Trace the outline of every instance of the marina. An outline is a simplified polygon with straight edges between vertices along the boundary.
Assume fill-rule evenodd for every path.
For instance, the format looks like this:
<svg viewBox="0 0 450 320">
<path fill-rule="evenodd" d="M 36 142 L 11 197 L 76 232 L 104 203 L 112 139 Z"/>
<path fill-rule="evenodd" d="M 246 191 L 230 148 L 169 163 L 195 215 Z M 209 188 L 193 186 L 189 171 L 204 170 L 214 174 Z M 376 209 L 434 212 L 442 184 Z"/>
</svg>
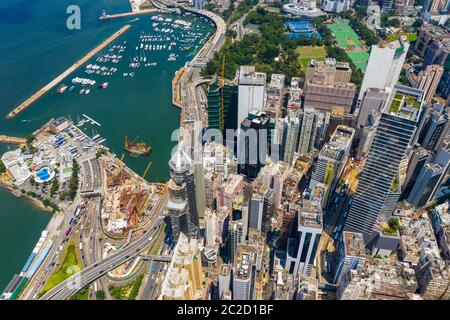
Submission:
<svg viewBox="0 0 450 320">
<path fill-rule="evenodd" d="M 7 119 L 10 119 L 16 116 L 35 102 L 43 96 L 60 82 L 94 56 L 104 48 L 119 37 L 124 33 L 132 26 L 126 25 L 94 49 L 81 59 L 74 64 L 61 74 L 21 104 L 7 115 Z"/>
</svg>

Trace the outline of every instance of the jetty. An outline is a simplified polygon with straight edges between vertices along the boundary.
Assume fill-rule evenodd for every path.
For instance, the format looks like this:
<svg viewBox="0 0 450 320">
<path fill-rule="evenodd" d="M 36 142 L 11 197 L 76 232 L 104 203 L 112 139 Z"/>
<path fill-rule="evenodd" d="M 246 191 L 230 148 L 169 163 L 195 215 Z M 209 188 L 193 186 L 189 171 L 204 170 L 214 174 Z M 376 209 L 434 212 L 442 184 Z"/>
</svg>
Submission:
<svg viewBox="0 0 450 320">
<path fill-rule="evenodd" d="M 115 19 L 119 18 L 136 16 L 146 14 L 158 12 L 159 10 L 155 8 L 151 8 L 149 9 L 145 9 L 137 11 L 109 15 L 105 14 L 99 17 L 101 18 L 98 19 L 102 20 L 106 20 Z"/>
<path fill-rule="evenodd" d="M 16 116 L 35 102 L 48 92 L 69 75 L 93 57 L 103 49 L 127 31 L 132 25 L 126 25 L 120 29 L 103 42 L 98 46 L 91 51 L 85 56 L 70 67 L 65 71 L 50 82 L 17 107 L 6 116 L 7 119 L 10 119 Z"/>
<path fill-rule="evenodd" d="M 18 145 L 25 144 L 27 140 L 25 138 L 8 136 L 4 135 L 0 135 L 0 143 L 10 144 L 14 144 Z"/>
</svg>

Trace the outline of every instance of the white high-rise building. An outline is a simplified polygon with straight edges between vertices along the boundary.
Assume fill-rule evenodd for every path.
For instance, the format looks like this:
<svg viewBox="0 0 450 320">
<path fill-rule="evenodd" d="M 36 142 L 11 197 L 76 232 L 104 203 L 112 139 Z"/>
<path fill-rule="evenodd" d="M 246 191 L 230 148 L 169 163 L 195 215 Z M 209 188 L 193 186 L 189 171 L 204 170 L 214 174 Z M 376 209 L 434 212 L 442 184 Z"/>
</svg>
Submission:
<svg viewBox="0 0 450 320">
<path fill-rule="evenodd" d="M 242 122 L 248 115 L 250 111 L 254 109 L 260 111 L 264 111 L 265 99 L 265 95 L 266 73 L 256 72 L 254 66 L 241 66 L 239 70 L 238 79 L 238 111 L 237 128 L 240 128 Z"/>
<path fill-rule="evenodd" d="M 207 246 L 215 246 L 217 237 L 217 217 L 215 213 L 210 209 L 206 207 L 204 221 L 205 219 L 205 241 Z"/>
<path fill-rule="evenodd" d="M 409 48 L 409 44 L 403 37 L 398 40 L 379 46 L 373 44 L 366 70 L 363 80 L 358 98 L 360 102 L 363 96 L 368 88 L 386 89 L 384 88 L 392 89 L 397 82 L 402 69 L 403 64 L 405 60 L 407 52 Z"/>
</svg>

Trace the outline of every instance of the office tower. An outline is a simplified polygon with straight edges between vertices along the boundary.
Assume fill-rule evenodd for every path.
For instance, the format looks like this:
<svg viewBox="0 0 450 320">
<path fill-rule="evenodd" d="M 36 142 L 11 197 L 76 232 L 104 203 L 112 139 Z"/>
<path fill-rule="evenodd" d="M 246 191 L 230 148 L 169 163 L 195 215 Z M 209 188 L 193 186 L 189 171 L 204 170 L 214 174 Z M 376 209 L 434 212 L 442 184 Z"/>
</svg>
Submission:
<svg viewBox="0 0 450 320">
<path fill-rule="evenodd" d="M 416 145 L 411 155 L 409 162 L 403 189 L 402 196 L 402 200 L 408 197 L 416 181 L 419 174 L 424 166 L 427 162 L 430 157 L 430 152 L 419 145 Z"/>
<path fill-rule="evenodd" d="M 226 291 L 230 291 L 231 277 L 232 265 L 230 264 L 222 264 L 220 269 L 219 278 L 219 299 L 223 300 L 224 292 Z"/>
<path fill-rule="evenodd" d="M 441 165 L 434 163 L 425 164 L 417 178 L 415 183 L 407 200 L 409 202 L 418 208 L 425 206 L 429 202 L 431 193 L 436 186 L 440 178 L 444 171 L 444 169 Z"/>
<path fill-rule="evenodd" d="M 367 155 L 370 149 L 376 129 L 376 125 L 375 123 L 371 125 L 367 125 L 362 128 L 361 127 L 358 131 L 358 144 L 356 156 L 355 159 L 360 160 Z"/>
<path fill-rule="evenodd" d="M 383 45 L 384 46 L 373 45 L 370 54 L 368 63 L 361 86 L 357 101 L 361 102 L 362 98 L 368 88 L 376 88 L 381 90 L 390 89 L 397 83 L 407 52 L 409 48 L 409 44 L 403 36 L 399 39 Z"/>
<path fill-rule="evenodd" d="M 256 275 L 255 268 L 257 252 L 254 246 L 240 245 L 236 253 L 235 261 L 233 265 L 233 300 L 252 300 L 254 296 L 254 292 L 255 280 Z"/>
<path fill-rule="evenodd" d="M 239 245 L 244 244 L 246 235 L 244 233 L 244 225 L 242 221 L 240 220 L 236 220 L 238 221 L 230 221 L 229 227 L 228 242 L 229 240 L 228 249 L 228 257 L 230 262 L 233 263 L 235 260 L 236 253 Z"/>
<path fill-rule="evenodd" d="M 168 208 L 172 223 L 175 238 L 178 236 L 180 231 L 185 233 L 190 236 L 194 236 L 198 233 L 199 221 L 197 206 L 196 191 L 194 179 L 194 167 L 191 160 L 187 154 L 182 149 L 180 142 L 177 149 L 169 161 L 169 166 L 171 179 L 169 182 L 169 186 L 170 198 Z M 186 212 L 188 213 L 186 217 L 182 212 Z"/>
<path fill-rule="evenodd" d="M 421 132 L 419 139 L 419 143 L 426 149 L 430 151 L 435 151 L 440 145 L 443 140 L 444 140 L 450 129 L 449 119 L 449 115 L 443 106 L 436 104 L 435 103 L 429 111 L 427 118 Z"/>
<path fill-rule="evenodd" d="M 238 167 L 239 173 L 245 175 L 248 179 L 252 180 L 256 178 L 261 168 L 265 163 L 269 155 L 269 138 L 270 134 L 269 119 L 264 112 L 252 110 L 244 120 L 241 125 L 241 132 L 238 137 L 238 151 L 237 149 Z"/>
<path fill-rule="evenodd" d="M 333 282 L 338 283 L 341 276 L 347 273 L 351 270 L 363 271 L 366 258 L 365 252 L 365 248 L 363 236 L 361 233 L 345 232 L 345 230 L 340 238 L 336 241 L 336 245 L 335 250 L 333 253 L 333 261 L 332 266 Z"/>
<path fill-rule="evenodd" d="M 193 210 L 191 213 L 191 221 L 197 228 L 199 225 L 199 219 L 203 219 L 206 205 L 205 175 L 204 171 L 203 162 L 203 136 L 202 125 L 198 121 L 191 124 L 191 144 L 190 153 L 193 157 L 191 161 L 193 168 L 194 176 L 194 180 L 193 184 L 195 189 L 195 213 Z M 191 182 L 187 183 L 191 185 Z"/>
<path fill-rule="evenodd" d="M 190 229 L 189 226 L 188 210 L 189 208 L 187 203 L 184 199 L 185 192 L 184 185 L 180 185 L 176 184 L 173 180 L 168 181 L 169 199 L 167 205 L 168 217 L 169 215 L 171 223 L 172 231 L 172 238 L 177 239 L 181 233 L 189 234 Z"/>
<path fill-rule="evenodd" d="M 356 90 L 356 85 L 349 82 L 345 83 L 341 82 L 323 83 L 315 81 L 308 81 L 305 86 L 304 95 L 304 108 L 313 108 L 320 111 L 327 112 L 331 112 L 336 111 L 346 113 L 350 113 Z"/>
<path fill-rule="evenodd" d="M 208 128 L 216 129 L 222 131 L 222 129 L 231 129 L 235 130 L 239 128 L 237 125 L 238 103 L 238 86 L 236 85 L 224 84 L 223 88 L 217 81 L 209 85 L 207 97 L 208 109 L 207 108 L 208 116 Z M 222 99 L 223 101 L 223 118 L 222 115 Z M 222 119 L 224 123 L 222 125 Z"/>
<path fill-rule="evenodd" d="M 298 115 L 293 112 L 289 112 L 288 116 L 284 120 L 283 136 L 281 145 L 282 157 L 283 161 L 289 165 L 293 165 L 294 155 L 297 150 L 298 141 L 299 137 L 300 129 L 300 121 Z"/>
<path fill-rule="evenodd" d="M 431 102 L 444 71 L 443 67 L 439 65 L 429 65 L 426 69 L 421 71 L 418 76 L 414 87 L 423 90 L 425 94 L 424 102 L 428 104 Z"/>
<path fill-rule="evenodd" d="M 322 148 L 319 153 L 316 167 L 311 178 L 310 189 L 312 189 L 319 183 L 324 183 L 328 188 L 328 193 L 332 192 L 342 173 L 345 168 L 345 165 L 350 151 L 355 131 L 354 129 L 346 126 L 338 126 L 331 138 Z"/>
<path fill-rule="evenodd" d="M 201 10 L 204 9 L 205 5 L 204 0 L 193 0 L 193 6 L 196 8 Z"/>
<path fill-rule="evenodd" d="M 161 285 L 161 294 L 159 299 L 168 300 L 194 300 L 203 298 L 204 291 L 203 282 L 204 278 L 203 274 L 198 239 L 190 239 L 181 232 L 173 252 L 173 256 Z"/>
<path fill-rule="evenodd" d="M 300 135 L 298 145 L 298 152 L 300 155 L 308 153 L 312 148 L 315 143 L 311 140 L 316 114 L 315 110 L 311 108 L 305 108 L 301 116 L 302 124 L 301 122 Z"/>
<path fill-rule="evenodd" d="M 365 237 L 370 235 L 384 205 L 386 197 L 399 170 L 400 163 L 409 148 L 415 134 L 422 107 L 423 91 L 396 84 L 381 115 L 365 165 L 359 179 L 358 187 L 351 205 L 345 227 L 346 231 L 363 233 Z"/>
<path fill-rule="evenodd" d="M 288 239 L 288 243 L 285 269 L 289 271 L 292 274 L 303 274 L 310 275 L 312 266 L 313 266 L 320 237 L 323 230 L 322 211 L 320 203 L 308 200 L 303 200 L 299 206 L 297 220 L 297 229 L 295 234 L 295 238 Z"/>
<path fill-rule="evenodd" d="M 449 150 L 442 149 L 438 154 L 433 162 L 425 164 L 419 174 L 411 191 L 407 200 L 410 203 L 419 208 L 430 204 L 433 200 L 448 170 L 450 159 L 450 155 Z"/>
<path fill-rule="evenodd" d="M 204 216 L 205 224 L 205 237 L 206 245 L 209 246 L 215 246 L 217 237 L 217 219 L 216 215 L 211 209 L 207 208 L 205 211 L 205 218 Z"/>
<path fill-rule="evenodd" d="M 305 82 L 311 81 L 315 81 L 323 83 L 332 83 L 337 82 L 346 83 L 350 82 L 352 71 L 348 62 L 338 62 L 332 58 L 326 58 L 325 61 L 321 61 L 311 60 L 308 65 L 307 71 L 305 77 Z"/>
<path fill-rule="evenodd" d="M 266 73 L 256 72 L 254 66 L 240 66 L 238 77 L 238 107 L 237 128 L 240 127 L 242 122 L 247 118 L 250 111 L 254 109 L 260 111 L 264 111 L 265 98 Z"/>
<path fill-rule="evenodd" d="M 270 228 L 270 217 L 274 211 L 275 195 L 273 190 L 264 185 L 261 179 L 256 179 L 252 184 L 253 189 L 249 204 L 249 228 L 261 231 L 264 234 L 268 232 Z"/>
<path fill-rule="evenodd" d="M 368 88 L 362 97 L 362 101 L 358 110 L 357 123 L 357 128 L 361 128 L 363 126 L 370 125 L 374 123 L 374 114 L 380 113 L 386 102 L 390 93 L 383 89 L 373 88 Z"/>
</svg>

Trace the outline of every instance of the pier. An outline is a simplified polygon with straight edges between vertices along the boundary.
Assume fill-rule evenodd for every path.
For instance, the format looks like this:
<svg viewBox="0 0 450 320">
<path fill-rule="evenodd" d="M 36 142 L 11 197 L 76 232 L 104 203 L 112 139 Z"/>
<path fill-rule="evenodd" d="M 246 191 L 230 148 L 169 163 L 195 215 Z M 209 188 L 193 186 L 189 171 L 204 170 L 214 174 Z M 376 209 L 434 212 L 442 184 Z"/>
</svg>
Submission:
<svg viewBox="0 0 450 320">
<path fill-rule="evenodd" d="M 14 144 L 18 145 L 25 144 L 27 140 L 25 138 L 8 136 L 4 135 L 0 135 L 0 143 L 10 144 Z"/>
<path fill-rule="evenodd" d="M 10 119 L 16 116 L 35 102 L 57 85 L 60 82 L 69 75 L 93 57 L 99 52 L 111 43 L 118 38 L 129 29 L 132 25 L 126 25 L 116 32 L 106 40 L 99 45 L 82 58 L 53 80 L 34 94 L 29 98 L 17 107 L 6 116 L 7 119 Z"/>
<path fill-rule="evenodd" d="M 118 14 L 108 15 L 104 15 L 100 16 L 99 20 L 107 20 L 120 18 L 125 17 L 130 17 L 135 16 L 152 13 L 158 12 L 159 10 L 155 8 L 151 8 L 153 9 L 142 9 L 144 10 L 130 12 Z"/>
</svg>

